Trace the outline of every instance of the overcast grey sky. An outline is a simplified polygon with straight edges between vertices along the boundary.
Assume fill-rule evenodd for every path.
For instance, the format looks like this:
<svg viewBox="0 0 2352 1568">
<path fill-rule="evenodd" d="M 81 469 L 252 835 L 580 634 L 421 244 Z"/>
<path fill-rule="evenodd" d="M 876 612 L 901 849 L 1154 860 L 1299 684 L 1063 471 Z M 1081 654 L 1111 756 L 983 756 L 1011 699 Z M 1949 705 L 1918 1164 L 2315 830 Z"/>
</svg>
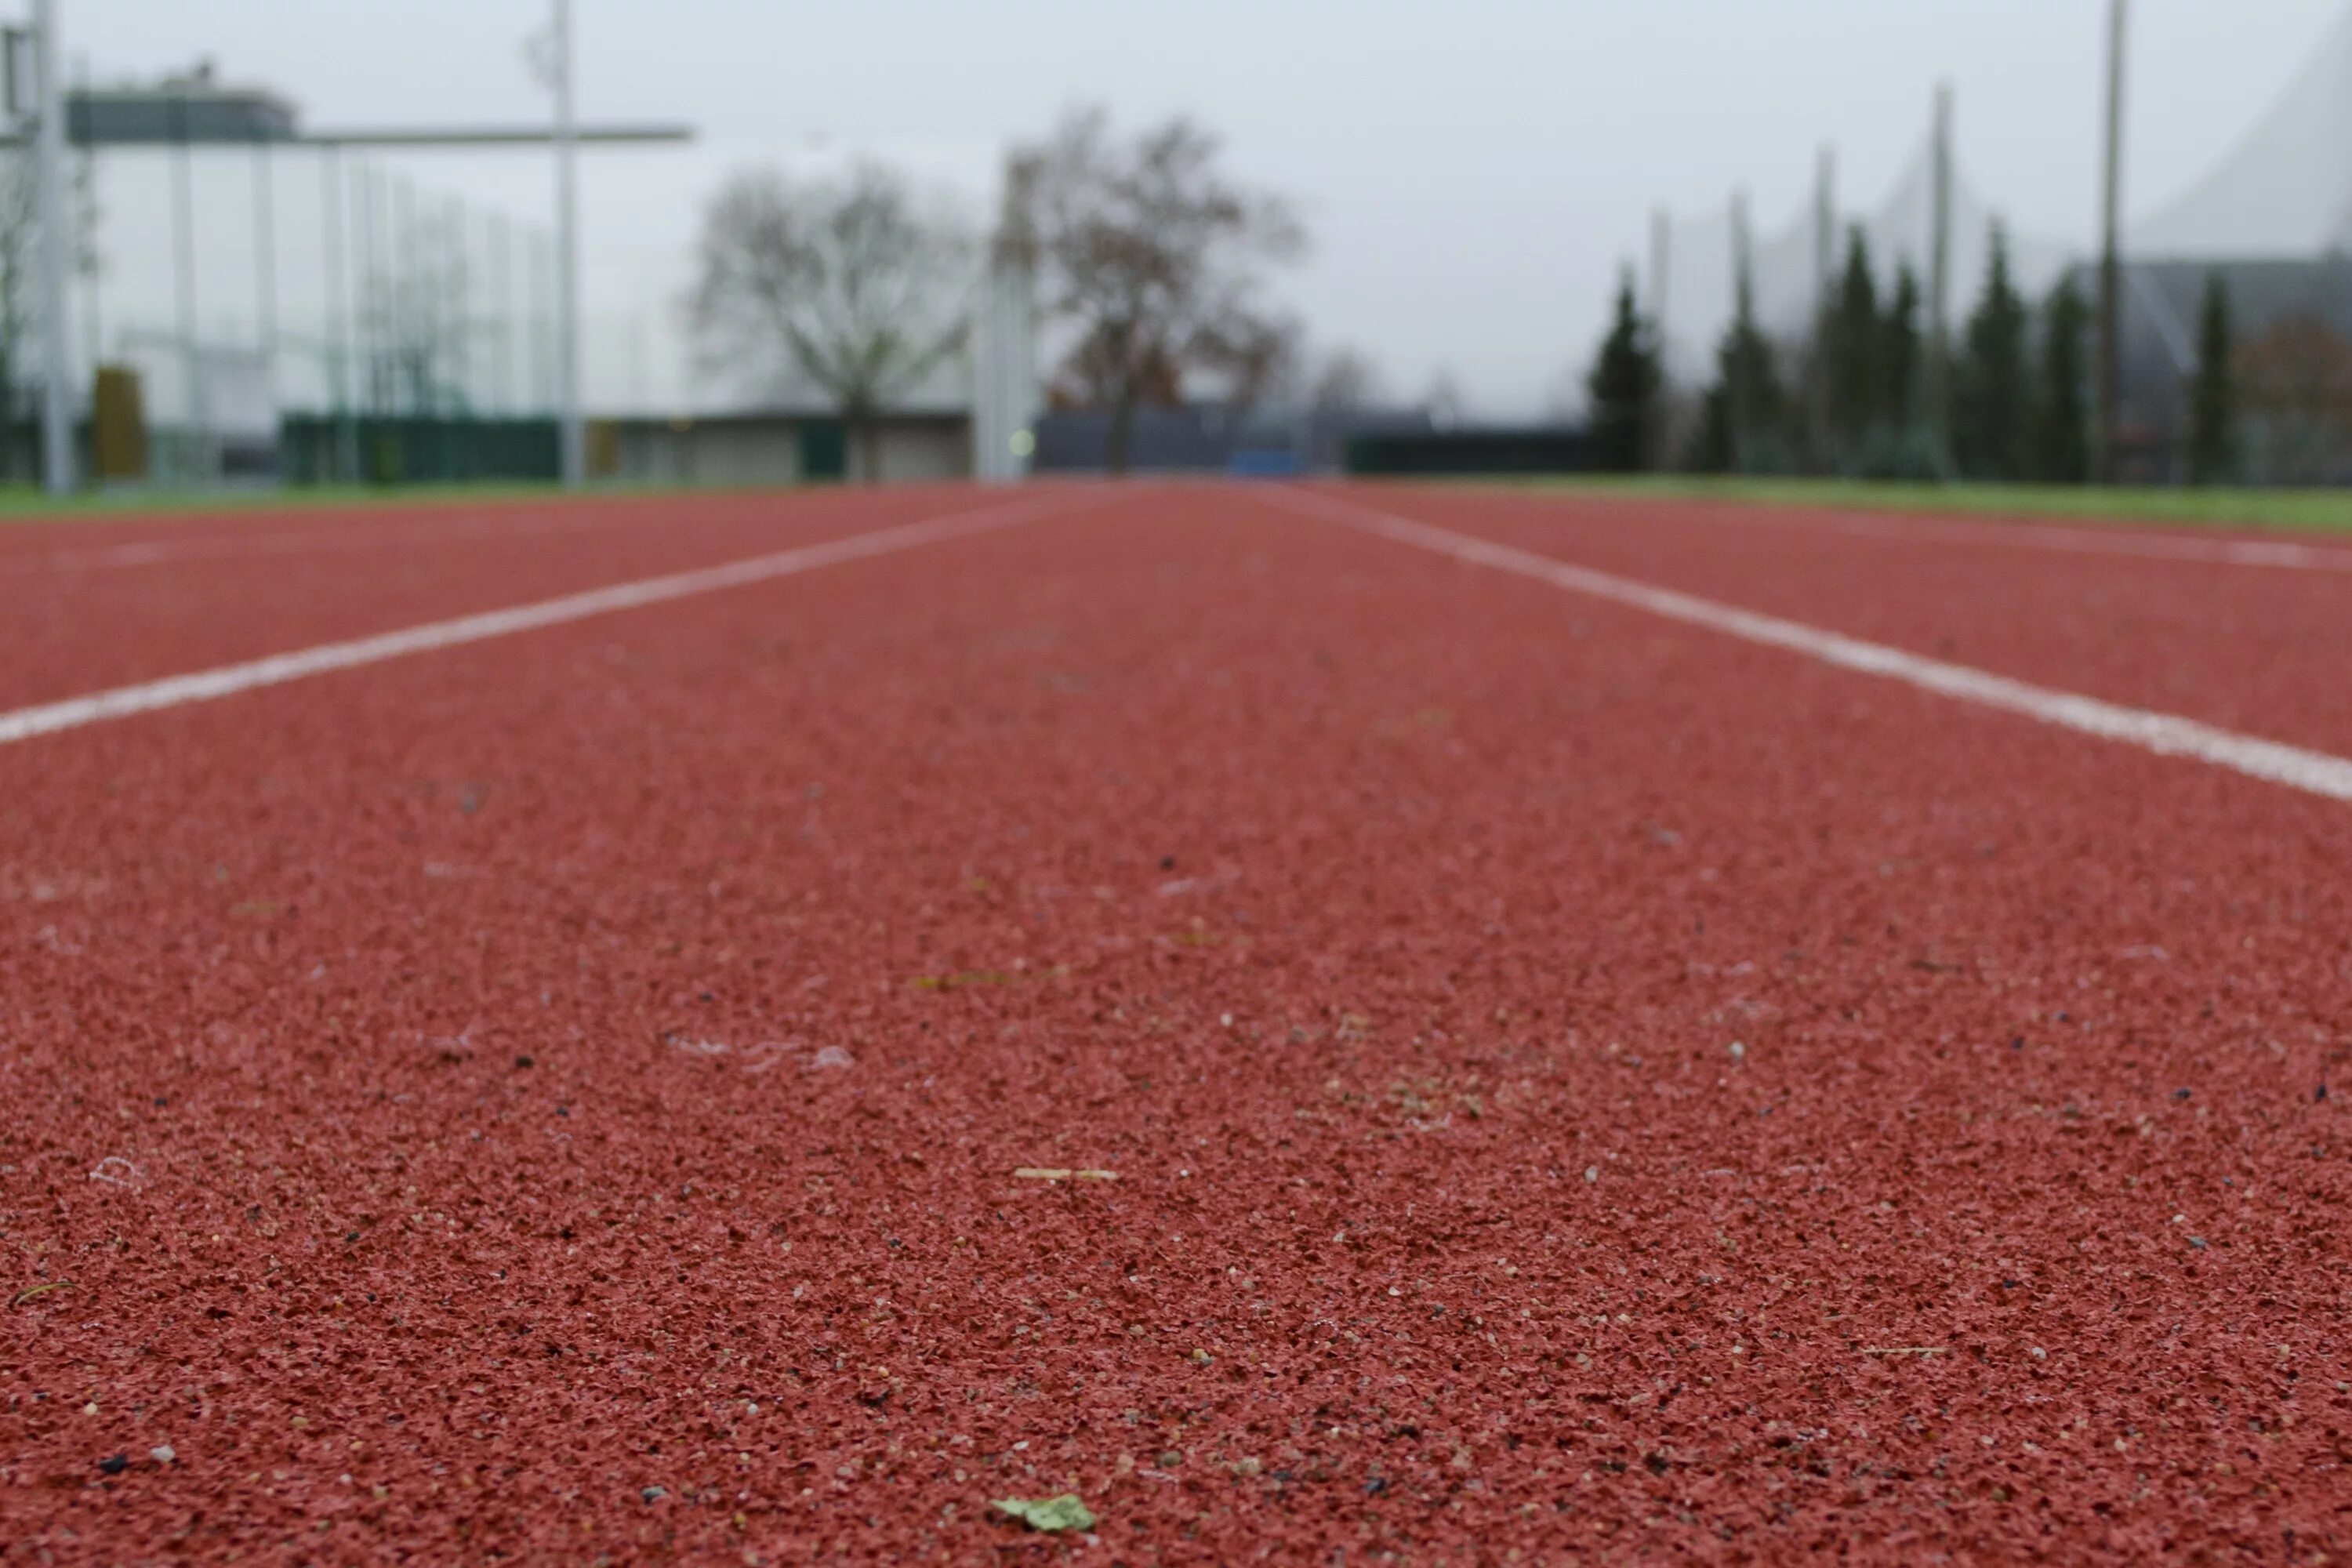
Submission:
<svg viewBox="0 0 2352 1568">
<path fill-rule="evenodd" d="M 1836 147 L 1843 197 L 1874 201 L 1924 132 L 1935 80 L 1955 83 L 1962 164 L 2022 230 L 2087 240 L 2095 207 L 2102 0 L 578 0 L 582 112 L 593 118 L 688 118 L 708 133 L 695 151 L 600 155 L 586 195 L 596 382 L 612 403 L 625 326 L 640 361 L 631 384 L 656 402 L 676 395 L 687 372 L 668 345 L 698 201 L 729 165 L 824 147 L 898 154 L 978 194 L 1006 142 L 1038 132 L 1066 104 L 1100 100 L 1129 123 L 1182 110 L 1225 133 L 1234 169 L 1297 199 L 1318 237 L 1314 258 L 1282 287 L 1321 339 L 1360 345 L 1409 394 L 1448 368 L 1480 413 L 1529 414 L 1590 354 L 1615 266 L 1640 251 L 1652 207 L 1710 208 L 1745 183 L 1761 226 L 1776 226 L 1804 199 L 1817 148 Z M 231 79 L 265 81 L 295 96 L 311 124 L 523 120 L 545 113 L 520 46 L 545 14 L 542 0 L 61 0 L 67 51 L 101 78 L 154 73 L 209 54 Z M 2346 0 L 2142 0 L 2134 9 L 2126 206 L 2150 212 L 2215 161 L 2283 89 L 2342 12 Z M 548 210 L 543 165 L 526 159 L 459 162 L 416 162 L 420 175 L 534 217 Z"/>
</svg>

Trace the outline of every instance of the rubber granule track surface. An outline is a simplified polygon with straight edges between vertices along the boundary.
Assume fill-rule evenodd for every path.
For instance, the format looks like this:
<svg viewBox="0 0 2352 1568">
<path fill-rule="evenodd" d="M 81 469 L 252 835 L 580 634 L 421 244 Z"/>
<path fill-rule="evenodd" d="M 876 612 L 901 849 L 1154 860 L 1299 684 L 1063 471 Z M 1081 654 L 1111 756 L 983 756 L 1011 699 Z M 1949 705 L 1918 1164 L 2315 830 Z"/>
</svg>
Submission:
<svg viewBox="0 0 2352 1568">
<path fill-rule="evenodd" d="M 2352 1024 L 2352 811 L 2240 777 L 1984 711 L 1440 559 L 1207 487 L 1110 491 L 1075 513 L 808 575 L 0 747 L 0 1562 L 1486 1562 L 1787 1559 L 2342 1562 L 2352 1545 L 2346 1083 Z M 2352 581 L 1847 539 L 1837 548 L 1695 516 L 1396 491 L 1377 505 L 1678 586 L 2051 682 L 2324 744 L 2345 733 L 2341 658 L 2296 654 L 2293 617 L 2352 626 Z M 232 552 L 173 564 L 105 651 L 111 680 L 245 657 L 256 626 L 348 636 L 974 503 L 939 496 L 675 503 L 531 549 L 436 535 L 429 580 L 324 544 L 289 605 L 280 558 Z M 6 578 L 20 665 L 122 583 L 88 563 Z M 1029 1534 L 988 1505 L 1073 1489 L 1100 1516 L 1091 1533 Z"/>
</svg>

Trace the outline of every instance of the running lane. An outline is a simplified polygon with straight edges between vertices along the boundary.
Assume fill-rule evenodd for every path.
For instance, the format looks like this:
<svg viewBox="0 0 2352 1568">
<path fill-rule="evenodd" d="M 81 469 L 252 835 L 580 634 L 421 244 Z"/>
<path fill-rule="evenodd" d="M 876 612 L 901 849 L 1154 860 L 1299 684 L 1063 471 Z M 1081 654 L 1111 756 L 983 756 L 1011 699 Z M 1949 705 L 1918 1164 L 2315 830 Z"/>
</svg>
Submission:
<svg viewBox="0 0 2352 1568">
<path fill-rule="evenodd" d="M 57 1562 L 419 1560 L 1059 1561 L 1070 1549 L 990 1515 L 991 1499 L 1079 1491 L 1109 1562 L 1643 1556 L 2307 1559 L 2347 1547 L 2344 1072 L 2352 994 L 2352 813 L 2334 804 L 1760 650 L 1205 489 L 1134 492 L 1110 516 L 1057 518 L 811 575 L 0 748 L 0 1537 Z"/>
<path fill-rule="evenodd" d="M 584 504 L 489 506 L 379 515 L 367 510 L 235 522 L 203 516 L 176 526 L 102 524 L 40 530 L 42 548 L 1 533 L 0 597 L 0 709 L 644 577 L 703 566 L 1001 501 L 1001 493 L 943 486 L 601 498 Z"/>
<path fill-rule="evenodd" d="M 1328 487 L 1341 499 L 1643 581 L 1999 673 L 2346 755 L 2352 752 L 2352 689 L 2334 673 L 2352 668 L 2352 542 L 2272 535 L 2294 565 L 2116 553 L 2125 545 L 2216 552 L 2249 542 L 2189 533 L 1811 513 L 1783 509 L 1401 486 Z"/>
</svg>

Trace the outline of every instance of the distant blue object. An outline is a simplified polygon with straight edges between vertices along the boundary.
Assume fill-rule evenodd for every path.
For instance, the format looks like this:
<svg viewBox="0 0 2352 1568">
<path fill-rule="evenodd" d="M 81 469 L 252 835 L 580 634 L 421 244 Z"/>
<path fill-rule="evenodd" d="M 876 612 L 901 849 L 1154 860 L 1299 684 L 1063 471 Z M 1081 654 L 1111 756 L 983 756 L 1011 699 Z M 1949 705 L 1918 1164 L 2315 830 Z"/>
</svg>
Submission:
<svg viewBox="0 0 2352 1568">
<path fill-rule="evenodd" d="M 1228 463 L 1228 474 L 1241 478 L 1288 478 L 1298 474 L 1299 468 L 1296 453 L 1288 448 L 1242 448 L 1232 452 Z"/>
</svg>

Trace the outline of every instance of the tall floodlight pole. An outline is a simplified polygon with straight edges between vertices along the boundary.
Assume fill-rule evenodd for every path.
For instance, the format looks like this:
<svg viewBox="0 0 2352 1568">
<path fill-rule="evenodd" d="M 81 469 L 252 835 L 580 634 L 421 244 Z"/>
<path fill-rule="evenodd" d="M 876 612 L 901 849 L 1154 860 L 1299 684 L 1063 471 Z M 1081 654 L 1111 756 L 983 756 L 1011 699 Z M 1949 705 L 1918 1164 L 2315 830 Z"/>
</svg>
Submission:
<svg viewBox="0 0 2352 1568">
<path fill-rule="evenodd" d="M 1734 279 L 1734 346 L 1727 373 L 1727 427 L 1730 470 L 1744 473 L 1747 456 L 1747 420 L 1750 395 L 1748 333 L 1752 305 L 1752 286 L 1747 195 L 1744 189 L 1735 190 L 1731 205 L 1730 235 Z"/>
<path fill-rule="evenodd" d="M 192 468 L 203 479 L 215 479 L 211 408 L 205 370 L 198 342 L 197 283 L 194 227 L 192 153 L 187 121 L 188 89 L 184 84 L 173 88 L 171 107 L 173 266 L 176 347 L 184 377 L 187 415 L 195 437 L 193 447 L 184 439 L 174 444 L 173 478 L 180 478 Z"/>
<path fill-rule="evenodd" d="M 1036 322 L 1034 259 L 1026 250 L 1003 258 L 1002 307 L 1006 319 L 1004 363 L 1006 372 L 1004 416 L 1008 426 L 1006 478 L 1016 481 L 1027 476 L 1034 448 L 1034 421 L 1037 405 Z"/>
<path fill-rule="evenodd" d="M 1001 267 L 992 248 L 981 266 L 970 366 L 972 383 L 972 471 L 974 479 L 985 482 L 1002 479 L 1007 457 L 1004 445 L 1009 438 L 1002 426 L 1003 376 L 1002 366 L 1003 315 L 999 278 Z"/>
<path fill-rule="evenodd" d="M 551 41 L 551 67 L 555 104 L 554 153 L 556 168 L 557 281 L 557 379 L 561 479 L 566 488 L 579 487 L 584 478 L 584 439 L 580 400 L 580 364 L 573 61 L 571 0 L 554 0 Z"/>
<path fill-rule="evenodd" d="M 274 401 L 277 348 L 277 283 L 274 198 L 274 169 L 267 140 L 255 141 L 253 168 L 257 300 L 257 329 L 266 380 L 270 384 Z"/>
<path fill-rule="evenodd" d="M 1813 248 L 1814 270 L 1813 310 L 1809 325 L 1811 342 L 1809 409 L 1811 427 L 1810 443 L 1815 461 L 1825 468 L 1832 467 L 1830 435 L 1831 380 L 1828 360 L 1829 329 L 1836 274 L 1835 152 L 1826 143 L 1819 151 L 1816 176 Z"/>
<path fill-rule="evenodd" d="M 1814 260 L 1817 305 L 1826 307 L 1834 282 L 1836 265 L 1835 206 L 1834 202 L 1835 151 L 1827 143 L 1819 150 L 1816 174 L 1814 225 Z"/>
<path fill-rule="evenodd" d="M 330 397 L 333 413 L 333 450 L 321 460 L 335 479 L 357 481 L 356 427 L 352 419 L 351 373 L 352 353 L 348 278 L 344 254 L 345 206 L 342 178 L 342 149 L 331 145 L 321 150 L 320 165 L 327 356 Z"/>
<path fill-rule="evenodd" d="M 1671 262 L 1671 216 L 1666 207 L 1654 208 L 1651 223 L 1647 309 L 1652 347 L 1660 367 L 1661 416 L 1654 420 L 1653 450 L 1643 456 L 1659 469 L 1669 467 L 1667 447 L 1670 437 L 1673 363 L 1668 337 L 1668 315 Z"/>
<path fill-rule="evenodd" d="M 2117 479 L 2120 413 L 2120 284 L 2119 226 L 2122 119 L 2126 0 L 2110 0 L 2102 195 L 2102 233 L 2097 332 L 2097 477 L 2102 483 L 2112 484 Z"/>
<path fill-rule="evenodd" d="M 38 281 L 41 303 L 44 368 L 42 433 L 45 484 L 50 495 L 69 494 L 76 487 L 67 316 L 68 217 L 63 98 L 58 63 L 57 0 L 35 0 L 35 65 L 37 77 L 37 198 L 39 227 Z"/>
<path fill-rule="evenodd" d="M 1949 449 L 1949 340 L 1950 234 L 1952 168 L 1952 93 L 1948 82 L 1939 84 L 1936 92 L 1931 160 L 1930 320 L 1927 405 L 1928 424 L 1939 463 L 1948 458 Z"/>
<path fill-rule="evenodd" d="M 1663 206 L 1653 210 L 1650 237 L 1648 308 L 1654 343 L 1661 355 L 1664 354 L 1667 336 L 1671 258 L 1671 214 Z"/>
<path fill-rule="evenodd" d="M 102 310 L 100 283 L 101 264 L 93 246 L 87 248 L 77 245 L 69 259 L 74 276 L 86 280 L 80 290 L 84 363 L 92 373 L 103 362 Z M 96 228 L 98 170 L 93 154 L 86 151 L 68 182 L 74 206 L 71 228 L 77 238 L 93 234 Z M 77 57 L 72 77 L 79 89 L 86 93 L 89 85 L 89 68 L 87 55 Z M 92 468 L 96 464 L 93 444 Z"/>
<path fill-rule="evenodd" d="M 381 178 L 362 160 L 353 171 L 355 191 L 354 226 L 354 347 L 357 393 L 355 403 L 359 415 L 380 415 L 387 412 L 383 400 L 381 349 L 384 291 L 377 263 L 376 195 Z"/>
<path fill-rule="evenodd" d="M 489 268 L 495 337 L 492 404 L 502 416 L 513 412 L 513 317 L 509 267 L 509 222 L 503 211 L 492 211 L 489 221 Z"/>
</svg>

